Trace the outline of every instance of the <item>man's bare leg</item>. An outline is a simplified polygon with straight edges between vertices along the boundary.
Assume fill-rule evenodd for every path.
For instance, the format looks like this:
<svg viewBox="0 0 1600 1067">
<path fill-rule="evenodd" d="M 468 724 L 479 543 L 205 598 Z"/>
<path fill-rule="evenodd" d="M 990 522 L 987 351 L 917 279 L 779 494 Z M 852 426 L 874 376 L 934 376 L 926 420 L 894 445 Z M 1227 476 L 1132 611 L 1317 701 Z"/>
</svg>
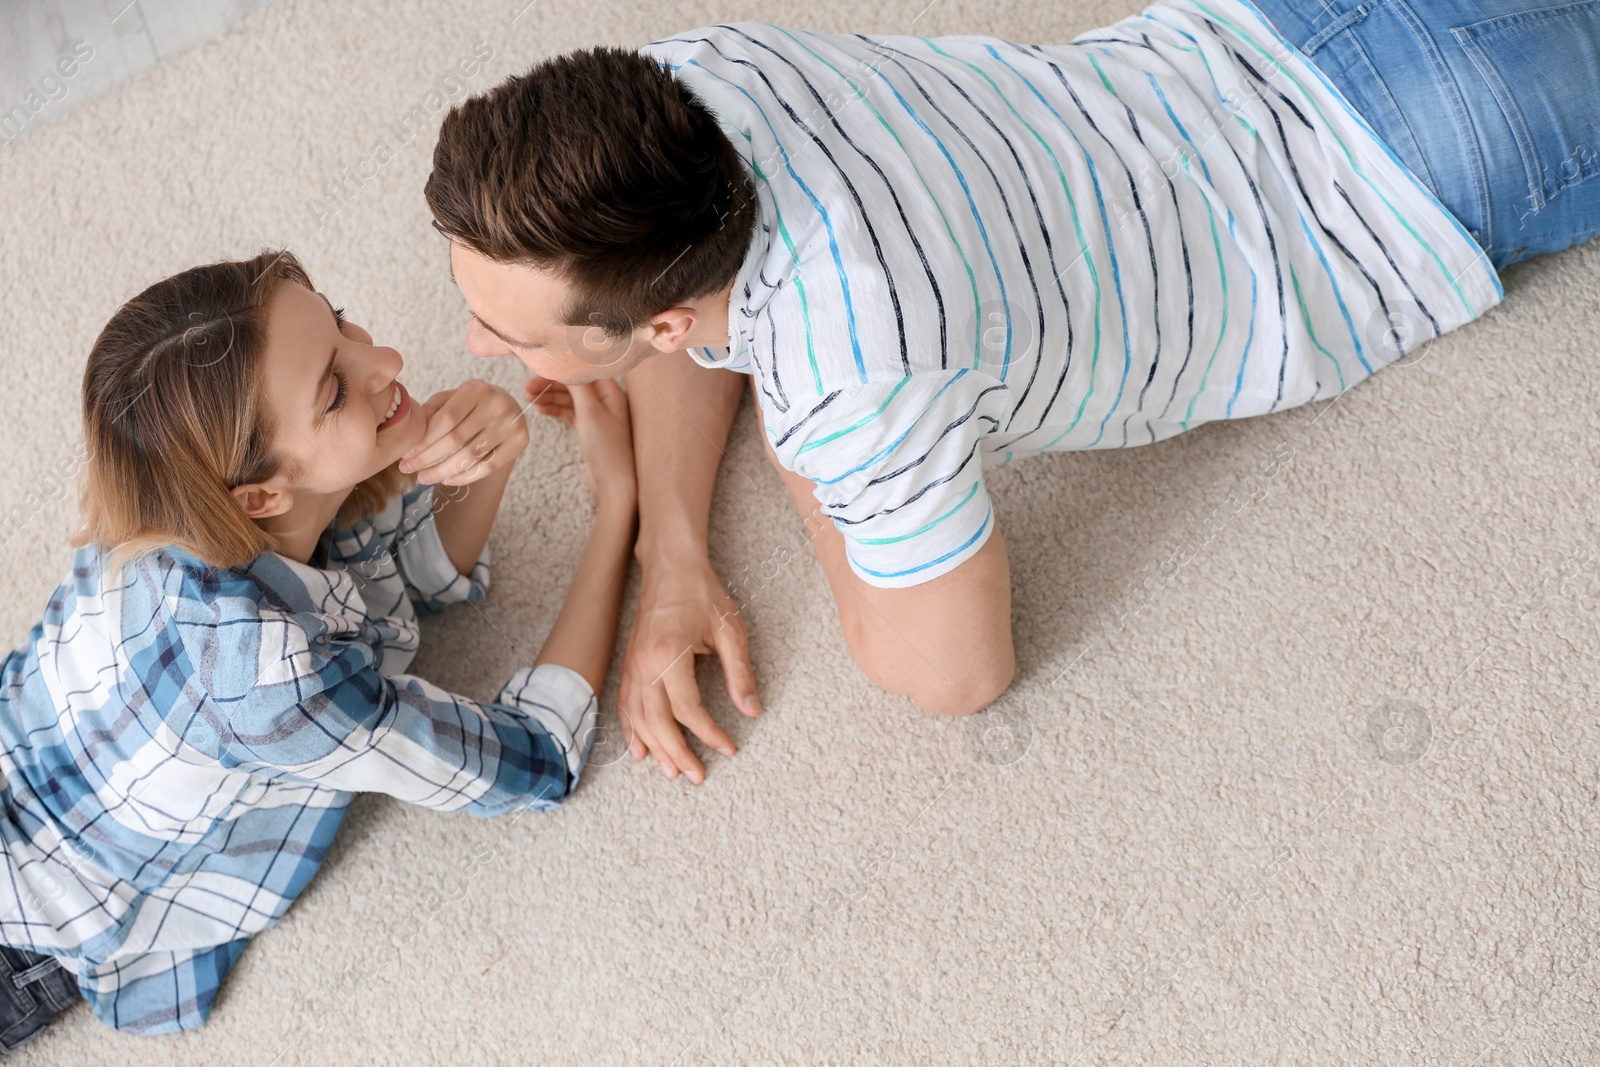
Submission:
<svg viewBox="0 0 1600 1067">
<path fill-rule="evenodd" d="M 809 479 L 784 468 L 763 434 L 767 458 L 779 474 L 809 532 L 838 610 L 842 630 L 854 660 L 877 686 L 909 696 L 925 709 L 948 714 L 970 714 L 987 705 L 1009 686 L 1016 670 L 1010 624 L 1009 568 L 998 524 L 980 551 L 955 571 L 913 589 L 882 589 L 865 582 L 849 567 L 843 536 L 821 510 Z"/>
</svg>

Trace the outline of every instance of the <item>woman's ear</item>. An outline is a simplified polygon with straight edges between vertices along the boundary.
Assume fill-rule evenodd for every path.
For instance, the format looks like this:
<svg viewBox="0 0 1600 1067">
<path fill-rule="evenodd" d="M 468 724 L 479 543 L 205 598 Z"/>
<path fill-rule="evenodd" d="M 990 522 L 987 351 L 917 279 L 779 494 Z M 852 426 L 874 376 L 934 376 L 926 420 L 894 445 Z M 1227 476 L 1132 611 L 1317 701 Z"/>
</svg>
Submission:
<svg viewBox="0 0 1600 1067">
<path fill-rule="evenodd" d="M 233 488 L 230 492 L 250 519 L 261 519 L 283 514 L 293 506 L 293 493 L 288 489 L 266 483 L 256 483 Z"/>
</svg>

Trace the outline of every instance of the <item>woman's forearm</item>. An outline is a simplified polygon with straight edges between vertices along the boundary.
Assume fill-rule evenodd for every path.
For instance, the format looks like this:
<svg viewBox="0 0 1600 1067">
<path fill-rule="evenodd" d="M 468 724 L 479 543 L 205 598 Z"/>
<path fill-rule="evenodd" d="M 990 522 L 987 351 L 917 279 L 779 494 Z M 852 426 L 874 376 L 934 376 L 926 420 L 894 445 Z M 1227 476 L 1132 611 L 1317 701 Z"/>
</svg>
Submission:
<svg viewBox="0 0 1600 1067">
<path fill-rule="evenodd" d="M 451 562 L 462 576 L 469 576 L 487 541 L 513 467 L 508 466 L 466 486 L 434 485 L 434 519 L 439 537 Z"/>
<path fill-rule="evenodd" d="M 612 655 L 627 569 L 632 552 L 637 511 L 631 501 L 621 504 L 602 503 L 560 613 L 535 660 L 536 664 L 552 663 L 567 667 L 583 675 L 597 695 L 602 688 Z"/>
</svg>

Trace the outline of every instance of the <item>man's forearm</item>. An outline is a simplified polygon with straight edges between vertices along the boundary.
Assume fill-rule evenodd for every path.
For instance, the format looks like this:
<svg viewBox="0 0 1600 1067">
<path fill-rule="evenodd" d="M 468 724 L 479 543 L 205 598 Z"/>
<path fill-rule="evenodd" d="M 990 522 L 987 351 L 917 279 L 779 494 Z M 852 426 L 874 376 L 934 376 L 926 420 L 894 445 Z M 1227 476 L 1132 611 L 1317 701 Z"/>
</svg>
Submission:
<svg viewBox="0 0 1600 1067">
<path fill-rule="evenodd" d="M 439 538 L 450 560 L 460 574 L 469 576 L 486 543 L 513 468 L 507 466 L 489 474 L 478 481 L 462 486 L 435 484 L 432 508 Z"/>
<path fill-rule="evenodd" d="M 627 374 L 639 495 L 639 531 L 636 551 L 641 561 L 688 552 L 705 553 L 712 493 L 726 441 L 744 386 L 743 376 L 731 371 L 701 367 L 685 352 L 674 352 L 649 359 Z"/>
</svg>

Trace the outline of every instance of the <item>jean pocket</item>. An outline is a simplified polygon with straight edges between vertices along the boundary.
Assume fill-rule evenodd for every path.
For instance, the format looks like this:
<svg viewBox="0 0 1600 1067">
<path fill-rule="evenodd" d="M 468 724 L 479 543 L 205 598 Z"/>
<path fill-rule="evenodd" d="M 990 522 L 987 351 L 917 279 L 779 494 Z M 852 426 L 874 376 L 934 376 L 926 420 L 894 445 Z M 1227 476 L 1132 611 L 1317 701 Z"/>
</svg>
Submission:
<svg viewBox="0 0 1600 1067">
<path fill-rule="evenodd" d="M 1529 212 L 1538 212 L 1558 193 L 1600 175 L 1600 0 L 1584 1 L 1520 11 L 1453 28 L 1451 32 L 1492 93 L 1511 130 L 1527 180 Z"/>
<path fill-rule="evenodd" d="M 1446 64 L 1428 28 L 1403 0 L 1363 0 L 1327 23 L 1302 48 L 1398 159 L 1436 197 L 1461 216 L 1458 206 L 1445 198 L 1456 188 L 1477 188 L 1446 181 L 1463 168 L 1457 160 L 1437 153 L 1437 142 L 1448 135 L 1426 128 L 1429 123 L 1468 133 L 1466 109 L 1445 76 Z M 1430 141 L 1431 153 L 1424 151 L 1424 141 Z M 1440 166 L 1437 175 L 1429 157 Z"/>
</svg>

